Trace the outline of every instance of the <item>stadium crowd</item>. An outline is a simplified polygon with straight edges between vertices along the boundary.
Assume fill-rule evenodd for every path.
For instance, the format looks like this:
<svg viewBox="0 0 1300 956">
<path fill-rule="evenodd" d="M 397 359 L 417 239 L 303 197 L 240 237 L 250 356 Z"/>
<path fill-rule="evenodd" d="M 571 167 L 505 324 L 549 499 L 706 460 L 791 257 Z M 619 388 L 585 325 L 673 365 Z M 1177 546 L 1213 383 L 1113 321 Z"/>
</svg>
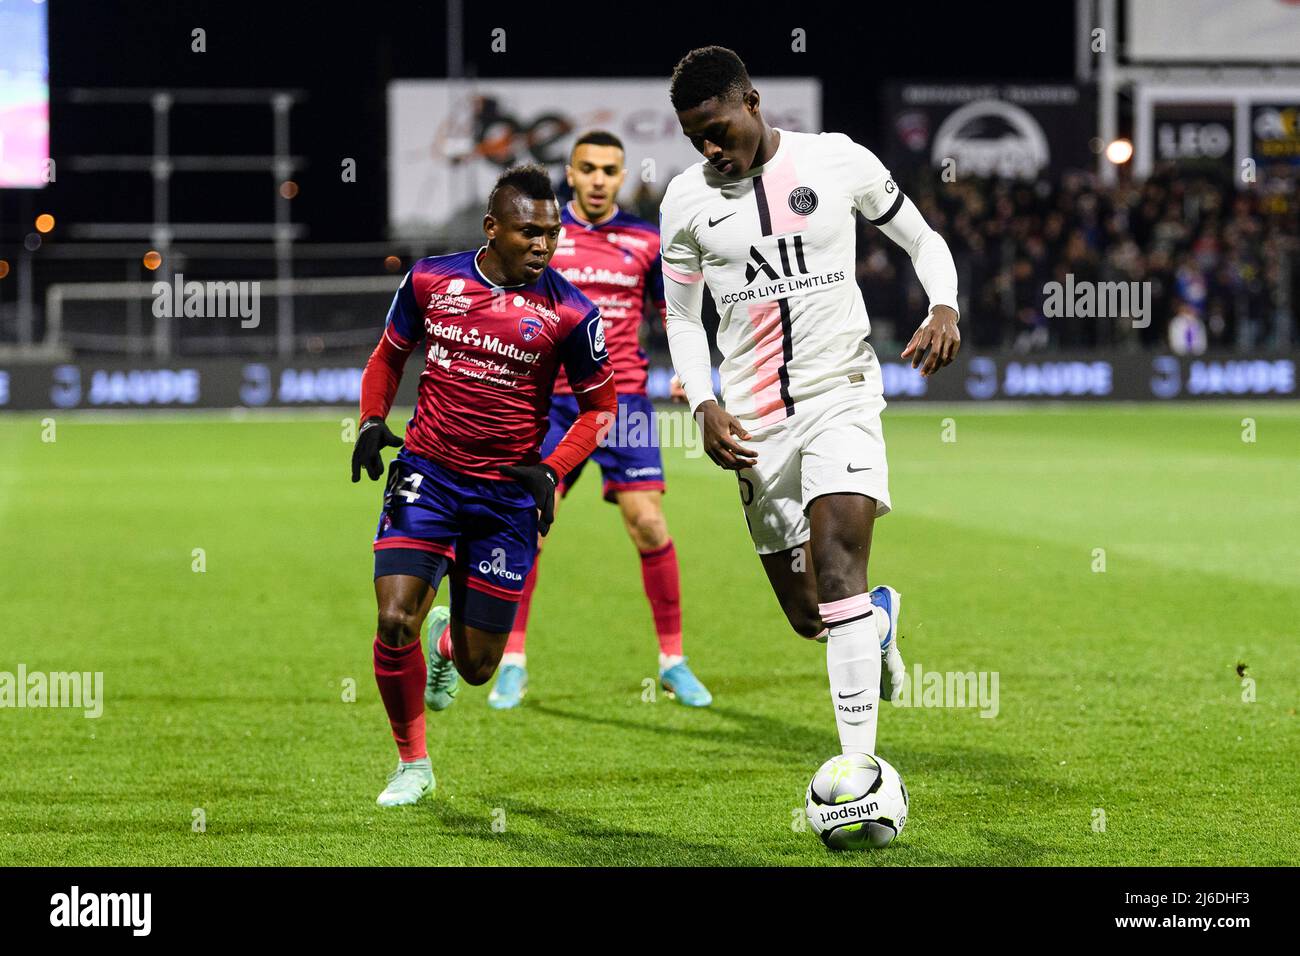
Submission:
<svg viewBox="0 0 1300 956">
<path fill-rule="evenodd" d="M 947 183 L 930 178 L 908 190 L 929 222 L 948 240 L 958 266 L 971 336 L 977 345 L 1029 351 L 1051 348 L 1146 347 L 1197 353 L 1211 347 L 1242 351 L 1286 346 L 1294 340 L 1297 269 L 1297 179 L 1286 167 L 1241 190 L 1210 175 L 1162 170 L 1145 181 L 1102 188 L 1090 174 L 1070 173 L 1053 182 L 1022 183 L 989 179 Z M 873 320 L 922 314 L 925 305 L 903 254 L 876 230 L 862 228 L 858 274 Z M 1150 326 L 1135 329 L 1131 317 L 1046 316 L 1047 286 L 1072 274 L 1076 285 L 1082 282 L 1150 282 Z"/>
<path fill-rule="evenodd" d="M 1068 173 L 1056 180 L 1030 183 L 990 179 L 970 179 L 949 183 L 931 175 L 904 185 L 928 221 L 948 241 L 959 271 L 967 341 L 982 348 L 1009 348 L 1021 351 L 1107 347 L 1161 349 L 1196 354 L 1209 349 L 1247 351 L 1288 347 L 1297 341 L 1296 312 L 1300 302 L 1300 177 L 1295 169 L 1285 167 L 1260 172 L 1259 181 L 1242 190 L 1211 174 L 1164 169 L 1144 181 L 1103 188 L 1091 174 Z M 923 293 L 902 250 L 859 219 L 857 277 L 869 309 L 876 343 L 906 341 L 925 308 Z M 1134 329 L 1132 317 L 1045 316 L 1047 284 L 1064 282 L 1071 273 L 1076 282 L 1150 282 L 1150 326 Z M 657 222 L 657 197 L 644 187 L 634 198 L 634 209 L 644 217 Z M 661 347 L 662 330 L 652 327 L 651 347 Z"/>
</svg>

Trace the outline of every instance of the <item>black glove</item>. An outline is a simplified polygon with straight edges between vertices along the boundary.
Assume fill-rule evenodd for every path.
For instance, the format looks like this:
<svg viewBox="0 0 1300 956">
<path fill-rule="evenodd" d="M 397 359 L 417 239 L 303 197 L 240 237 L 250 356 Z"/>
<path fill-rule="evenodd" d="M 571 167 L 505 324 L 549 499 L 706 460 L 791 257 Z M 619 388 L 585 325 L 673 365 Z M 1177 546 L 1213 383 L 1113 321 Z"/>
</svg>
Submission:
<svg viewBox="0 0 1300 956">
<path fill-rule="evenodd" d="M 351 479 L 354 484 L 360 480 L 360 469 L 364 466 L 371 480 L 379 480 L 385 472 L 380 452 L 384 447 L 402 447 L 403 440 L 394 435 L 388 428 L 384 419 L 379 417 L 370 417 L 363 423 L 357 437 L 351 460 Z"/>
<path fill-rule="evenodd" d="M 550 466 L 540 463 L 535 465 L 525 466 L 505 466 L 500 469 L 501 473 L 515 479 L 531 494 L 539 511 L 538 533 L 545 537 L 553 523 L 555 511 L 554 504 L 558 480 L 556 472 Z"/>
</svg>

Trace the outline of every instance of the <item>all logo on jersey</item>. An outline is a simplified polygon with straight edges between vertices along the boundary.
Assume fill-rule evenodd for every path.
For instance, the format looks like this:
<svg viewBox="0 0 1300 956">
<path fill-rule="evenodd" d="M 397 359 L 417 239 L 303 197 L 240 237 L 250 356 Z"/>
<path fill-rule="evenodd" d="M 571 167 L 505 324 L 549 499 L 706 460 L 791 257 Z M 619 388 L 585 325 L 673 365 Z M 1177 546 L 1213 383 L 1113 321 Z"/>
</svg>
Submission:
<svg viewBox="0 0 1300 956">
<path fill-rule="evenodd" d="M 780 275 L 755 246 L 751 246 L 745 272 L 747 287 L 760 275 L 770 281 L 775 281 L 783 277 L 789 278 L 810 273 L 804 258 L 803 239 L 802 234 L 796 234 L 792 237 L 779 237 L 777 243 L 782 271 Z M 794 270 L 791 263 L 791 251 L 793 255 Z"/>
<path fill-rule="evenodd" d="M 463 292 L 465 285 L 465 281 L 460 278 L 453 278 L 448 284 L 446 291 L 447 295 L 458 295 Z"/>
<path fill-rule="evenodd" d="M 756 302 L 797 295 L 847 281 L 849 274 L 842 268 L 814 274 L 809 267 L 809 259 L 818 247 L 814 244 L 805 252 L 804 234 L 797 233 L 778 237 L 766 237 L 750 247 L 748 260 L 744 266 L 745 284 L 741 287 L 712 289 L 719 310 L 743 302 Z"/>
<path fill-rule="evenodd" d="M 800 186 L 792 190 L 788 198 L 788 204 L 791 211 L 800 216 L 807 216 L 813 213 L 818 205 L 818 197 L 814 190 L 806 186 Z"/>
<path fill-rule="evenodd" d="M 527 315 L 519 319 L 519 329 L 522 339 L 526 342 L 532 341 L 542 331 L 543 325 L 541 319 L 535 316 Z"/>
</svg>

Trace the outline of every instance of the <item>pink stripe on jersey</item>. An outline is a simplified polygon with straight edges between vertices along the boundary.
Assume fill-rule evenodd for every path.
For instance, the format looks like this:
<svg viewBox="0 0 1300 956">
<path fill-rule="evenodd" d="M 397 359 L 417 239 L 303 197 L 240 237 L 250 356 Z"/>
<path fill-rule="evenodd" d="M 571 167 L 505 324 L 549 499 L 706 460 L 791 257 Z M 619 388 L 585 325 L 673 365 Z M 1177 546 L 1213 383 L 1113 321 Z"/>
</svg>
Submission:
<svg viewBox="0 0 1300 956">
<path fill-rule="evenodd" d="M 690 284 L 702 281 L 702 272 L 688 273 L 681 272 L 668 265 L 665 261 L 662 264 L 662 270 L 665 276 L 683 284 Z"/>
<path fill-rule="evenodd" d="M 784 360 L 781 318 L 778 302 L 771 301 L 748 305 L 748 312 L 755 340 L 753 367 L 754 380 L 751 390 L 754 402 L 753 414 L 758 418 L 760 427 L 786 418 L 784 402 L 780 390 L 780 370 Z"/>
<path fill-rule="evenodd" d="M 790 208 L 789 199 L 790 194 L 799 184 L 791 153 L 787 151 L 780 164 L 775 168 L 762 174 L 763 185 L 767 201 L 772 233 L 775 236 L 799 231 L 807 227 L 807 218 L 796 213 Z"/>
<path fill-rule="evenodd" d="M 863 593 L 851 597 L 827 603 L 818 604 L 821 620 L 828 625 L 833 625 L 839 622 L 862 616 L 872 609 L 872 605 L 869 593 Z"/>
</svg>

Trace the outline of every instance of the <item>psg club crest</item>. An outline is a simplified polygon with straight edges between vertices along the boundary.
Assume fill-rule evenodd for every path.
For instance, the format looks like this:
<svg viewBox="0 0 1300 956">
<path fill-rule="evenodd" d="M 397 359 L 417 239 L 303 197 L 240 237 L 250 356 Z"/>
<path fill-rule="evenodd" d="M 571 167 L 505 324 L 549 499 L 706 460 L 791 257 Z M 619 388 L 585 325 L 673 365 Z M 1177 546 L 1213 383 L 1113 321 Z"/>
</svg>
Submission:
<svg viewBox="0 0 1300 956">
<path fill-rule="evenodd" d="M 802 216 L 807 216 L 814 212 L 818 205 L 818 197 L 810 187 L 800 186 L 792 190 L 788 199 L 789 208 L 796 214 Z"/>
<path fill-rule="evenodd" d="M 524 342 L 529 342 L 536 338 L 543 328 L 543 324 L 540 318 L 529 315 L 520 319 L 519 324 L 519 328 L 520 334 Z"/>
</svg>

